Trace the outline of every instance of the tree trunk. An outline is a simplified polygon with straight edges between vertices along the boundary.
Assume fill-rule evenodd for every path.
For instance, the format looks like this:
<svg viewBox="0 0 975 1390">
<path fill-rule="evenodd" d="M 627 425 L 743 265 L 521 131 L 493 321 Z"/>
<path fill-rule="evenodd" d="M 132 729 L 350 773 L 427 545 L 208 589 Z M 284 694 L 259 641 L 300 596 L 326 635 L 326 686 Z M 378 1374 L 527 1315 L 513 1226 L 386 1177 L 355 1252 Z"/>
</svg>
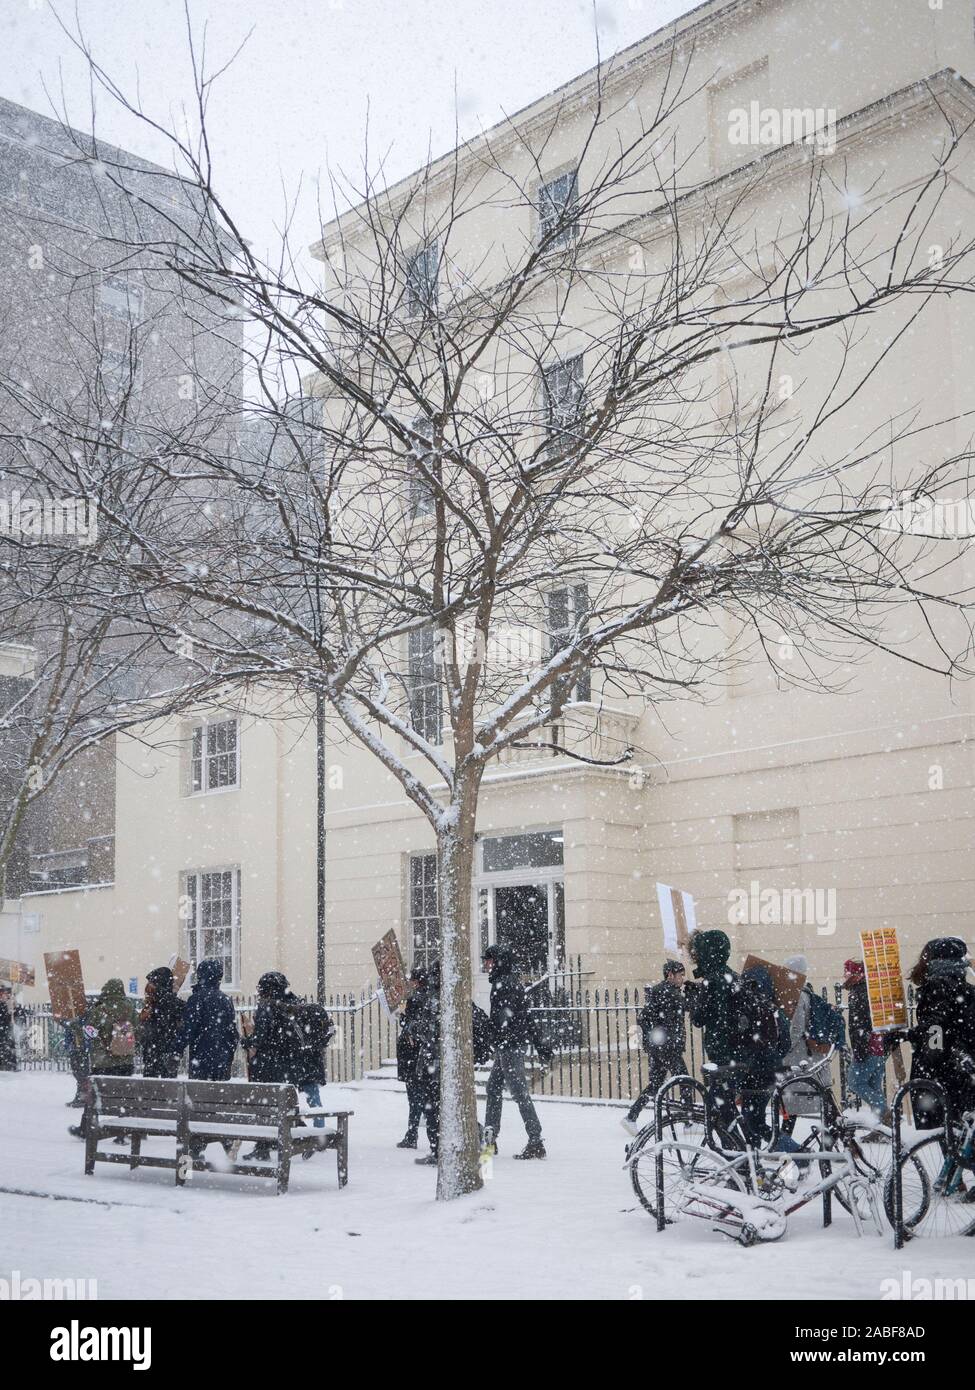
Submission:
<svg viewBox="0 0 975 1390">
<path fill-rule="evenodd" d="M 449 1200 L 481 1188 L 472 1034 L 472 985 L 470 931 L 474 833 L 477 799 L 477 780 L 459 785 L 452 808 L 452 822 L 438 833 L 441 906 L 441 1016 L 440 1131 L 437 1200 Z"/>
</svg>

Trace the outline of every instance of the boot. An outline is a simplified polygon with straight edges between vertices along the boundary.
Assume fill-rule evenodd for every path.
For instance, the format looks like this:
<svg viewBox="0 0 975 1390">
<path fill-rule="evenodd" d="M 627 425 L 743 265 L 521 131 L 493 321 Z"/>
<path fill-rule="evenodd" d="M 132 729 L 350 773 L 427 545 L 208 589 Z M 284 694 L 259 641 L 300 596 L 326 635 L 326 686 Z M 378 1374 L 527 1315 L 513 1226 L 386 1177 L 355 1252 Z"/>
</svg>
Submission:
<svg viewBox="0 0 975 1390">
<path fill-rule="evenodd" d="M 242 1162 L 269 1162 L 271 1154 L 271 1145 L 259 1141 L 249 1153 L 242 1155 Z"/>
<path fill-rule="evenodd" d="M 396 1147 L 400 1149 L 416 1149 L 417 1145 L 417 1134 L 408 1132 L 402 1140 L 397 1143 Z"/>
<path fill-rule="evenodd" d="M 428 1155 L 414 1160 L 415 1164 L 419 1166 L 436 1166 L 438 1162 L 438 1158 L 436 1153 L 431 1151 Z"/>
<path fill-rule="evenodd" d="M 514 1158 L 520 1160 L 545 1159 L 547 1155 L 544 1145 L 541 1139 L 530 1140 L 523 1151 L 514 1155 Z"/>
<path fill-rule="evenodd" d="M 86 1137 L 83 1128 L 79 1125 L 73 1125 L 68 1127 L 68 1131 L 72 1136 L 83 1139 Z"/>
</svg>

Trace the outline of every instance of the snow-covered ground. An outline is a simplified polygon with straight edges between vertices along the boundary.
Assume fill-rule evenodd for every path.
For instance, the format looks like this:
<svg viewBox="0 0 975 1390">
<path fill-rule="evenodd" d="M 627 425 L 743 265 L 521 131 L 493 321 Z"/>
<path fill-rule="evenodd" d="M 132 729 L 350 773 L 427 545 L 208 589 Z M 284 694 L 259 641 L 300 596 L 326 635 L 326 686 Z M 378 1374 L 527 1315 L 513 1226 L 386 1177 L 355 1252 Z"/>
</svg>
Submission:
<svg viewBox="0 0 975 1390">
<path fill-rule="evenodd" d="M 327 1090 L 328 1103 L 351 1106 L 350 1183 L 343 1192 L 337 1190 L 334 1154 L 295 1164 L 290 1192 L 278 1198 L 269 1182 L 205 1175 L 176 1190 L 170 1172 L 99 1165 L 93 1177 L 84 1177 L 82 1143 L 65 1132 L 78 1113 L 64 1108 L 74 1083 L 65 1075 L 0 1073 L 0 1277 L 97 1279 L 100 1298 L 576 1298 L 879 1299 L 884 1278 L 968 1278 L 973 1271 L 971 1240 L 915 1241 L 905 1252 L 894 1252 L 891 1231 L 856 1239 L 849 1217 L 836 1206 L 833 1228 L 821 1229 L 817 1202 L 796 1215 L 783 1242 L 744 1250 L 697 1222 L 680 1224 L 661 1235 L 635 1201 L 622 1161 L 625 1138 L 618 1109 L 550 1103 L 540 1109 L 550 1158 L 543 1163 L 516 1163 L 510 1155 L 525 1141 L 516 1110 L 506 1108 L 501 1154 L 482 1193 L 450 1204 L 435 1203 L 435 1170 L 414 1165 L 414 1154 L 394 1148 L 405 1127 L 404 1097 L 371 1083 Z"/>
</svg>

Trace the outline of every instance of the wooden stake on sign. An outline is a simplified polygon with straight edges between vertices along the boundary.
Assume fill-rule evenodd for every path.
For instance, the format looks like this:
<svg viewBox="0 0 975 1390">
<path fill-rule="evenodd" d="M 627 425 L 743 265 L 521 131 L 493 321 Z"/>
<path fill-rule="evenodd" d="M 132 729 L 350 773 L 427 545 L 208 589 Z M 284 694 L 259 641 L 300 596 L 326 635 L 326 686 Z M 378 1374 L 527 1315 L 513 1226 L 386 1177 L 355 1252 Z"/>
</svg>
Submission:
<svg viewBox="0 0 975 1390">
<path fill-rule="evenodd" d="M 388 1007 L 391 1012 L 395 1012 L 406 999 L 409 991 L 405 968 L 397 938 L 394 931 L 390 930 L 383 938 L 372 947 L 372 953 Z"/>
<path fill-rule="evenodd" d="M 85 1011 L 87 1004 L 85 993 L 79 952 L 74 950 L 44 954 L 53 1019 L 58 1022 L 68 1022 L 80 1017 Z"/>
<path fill-rule="evenodd" d="M 685 955 L 690 937 L 696 929 L 696 917 L 694 901 L 691 894 L 677 888 L 657 882 L 656 887 L 663 930 L 663 942 L 665 950 Z"/>
</svg>

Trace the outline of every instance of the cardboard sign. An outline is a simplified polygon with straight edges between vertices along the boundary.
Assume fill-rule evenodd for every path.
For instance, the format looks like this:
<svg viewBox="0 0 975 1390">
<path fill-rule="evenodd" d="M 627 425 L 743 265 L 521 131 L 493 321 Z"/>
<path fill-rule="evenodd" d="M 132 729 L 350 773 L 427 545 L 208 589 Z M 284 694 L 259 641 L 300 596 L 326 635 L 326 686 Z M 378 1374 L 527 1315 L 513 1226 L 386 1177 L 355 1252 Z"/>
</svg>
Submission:
<svg viewBox="0 0 975 1390">
<path fill-rule="evenodd" d="M 901 970 L 900 951 L 895 928 L 860 931 L 861 948 L 868 992 L 872 1030 L 879 1032 L 907 1026 L 908 1019 L 906 991 Z"/>
<path fill-rule="evenodd" d="M 7 980 L 13 985 L 22 985 L 34 988 L 35 982 L 35 973 L 34 968 L 21 962 L 5 959 L 0 959 L 0 979 Z"/>
<path fill-rule="evenodd" d="M 408 996 L 409 990 L 405 968 L 397 939 L 394 931 L 390 930 L 372 949 L 373 958 L 381 983 L 387 1006 L 392 1011 L 398 1009 Z"/>
<path fill-rule="evenodd" d="M 172 970 L 174 978 L 174 992 L 178 993 L 184 983 L 192 968 L 190 963 L 176 956 L 170 959 L 170 969 Z"/>
<path fill-rule="evenodd" d="M 798 1005 L 801 993 L 806 981 L 806 976 L 789 970 L 784 965 L 778 965 L 749 953 L 744 960 L 743 970 L 747 970 L 754 966 L 763 966 L 771 976 L 779 1003 L 787 1017 L 791 1020 L 794 1016 Z"/>
<path fill-rule="evenodd" d="M 658 882 L 656 886 L 663 928 L 663 939 L 665 948 L 670 951 L 676 953 L 685 951 L 691 934 L 696 930 L 696 917 L 693 897 L 688 893 L 676 888 Z"/>
<path fill-rule="evenodd" d="M 81 1016 L 85 1011 L 86 1003 L 80 957 L 78 950 L 70 950 L 61 952 L 45 953 L 44 958 L 53 1017 L 57 1022 L 66 1022 Z"/>
</svg>

